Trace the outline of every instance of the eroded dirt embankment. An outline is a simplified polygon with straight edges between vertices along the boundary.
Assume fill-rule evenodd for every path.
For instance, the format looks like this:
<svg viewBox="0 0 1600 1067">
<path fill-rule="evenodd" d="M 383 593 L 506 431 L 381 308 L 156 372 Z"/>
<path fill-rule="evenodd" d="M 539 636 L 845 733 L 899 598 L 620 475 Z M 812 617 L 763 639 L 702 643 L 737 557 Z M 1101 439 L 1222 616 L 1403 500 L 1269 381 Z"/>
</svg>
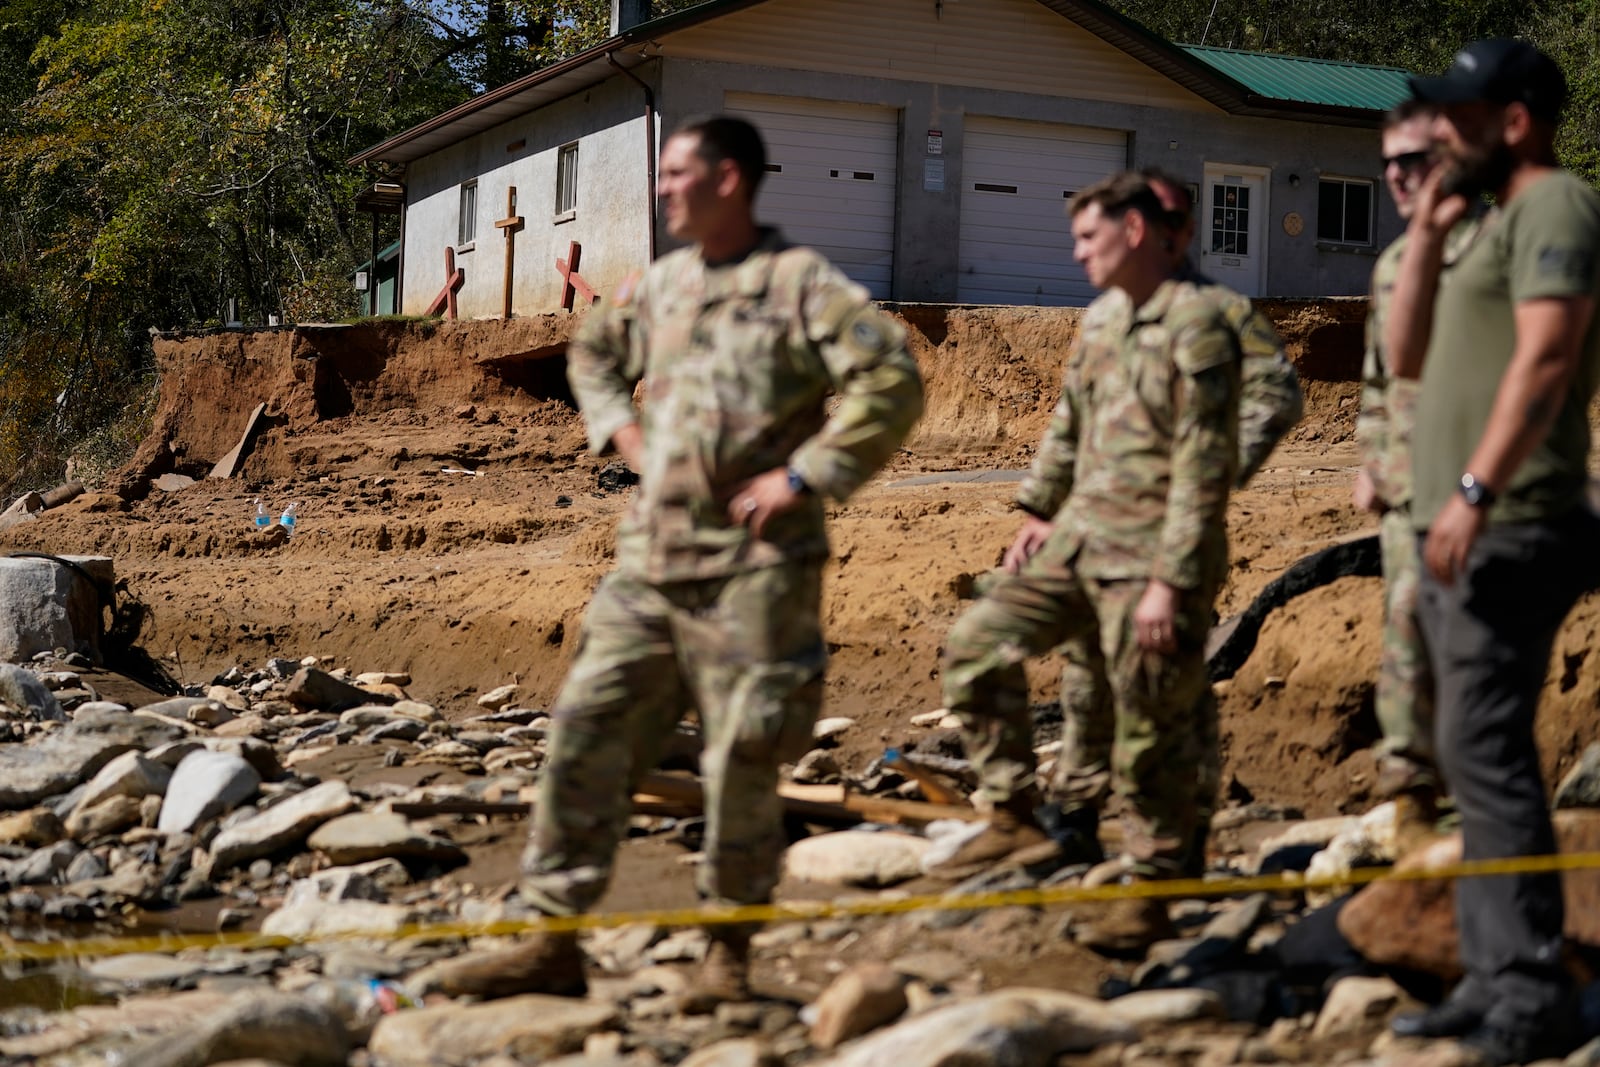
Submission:
<svg viewBox="0 0 1600 1067">
<path fill-rule="evenodd" d="M 588 594 L 610 564 L 611 537 L 627 494 L 604 488 L 564 382 L 561 352 L 572 319 L 554 316 L 506 323 L 391 323 L 163 338 L 158 347 L 164 389 L 155 432 L 121 482 L 127 498 L 97 493 L 0 535 L 0 547 L 111 554 L 139 619 L 139 643 L 188 683 L 275 655 L 323 655 L 338 665 L 409 670 L 417 697 L 447 702 L 517 679 L 527 702 L 551 701 L 573 652 Z M 828 573 L 826 621 L 833 653 L 828 712 L 857 717 L 840 758 L 856 768 L 904 733 L 907 716 L 938 706 L 937 653 L 973 576 L 995 563 L 1016 526 L 1006 482 L 898 483 L 926 472 L 1016 468 L 1025 464 L 1046 424 L 1079 313 L 1070 309 L 899 307 L 927 384 L 928 414 L 892 469 L 832 514 L 836 558 Z M 1269 617 L 1256 653 L 1229 685 L 1222 704 L 1232 793 L 1321 812 L 1361 803 L 1369 769 L 1371 679 L 1376 667 L 1379 584 L 1348 578 Z M 1230 615 L 1298 557 L 1372 527 L 1348 506 L 1362 301 L 1268 303 L 1305 381 L 1309 416 L 1231 509 L 1233 572 L 1218 609 Z M 1552 767 L 1588 740 L 1600 675 L 1586 655 L 1600 615 L 1582 608 L 1565 636 L 1543 729 Z M 300 532 L 285 546 L 261 547 L 248 528 L 257 495 L 276 508 L 300 500 Z M 262 402 L 271 416 L 235 479 L 204 480 Z M 173 470 L 202 478 L 178 493 L 148 489 L 149 478 Z M 1045 664 L 1031 672 L 1038 701 L 1054 700 L 1054 672 Z"/>
</svg>

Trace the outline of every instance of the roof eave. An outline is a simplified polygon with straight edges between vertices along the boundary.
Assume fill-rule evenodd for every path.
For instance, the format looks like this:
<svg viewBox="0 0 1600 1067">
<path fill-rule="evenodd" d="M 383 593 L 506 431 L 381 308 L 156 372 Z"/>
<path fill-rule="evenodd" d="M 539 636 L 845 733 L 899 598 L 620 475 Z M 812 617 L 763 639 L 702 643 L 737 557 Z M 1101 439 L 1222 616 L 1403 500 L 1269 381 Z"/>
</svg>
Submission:
<svg viewBox="0 0 1600 1067">
<path fill-rule="evenodd" d="M 1381 110 L 1273 98 L 1251 93 L 1247 94 L 1242 108 L 1235 113 L 1245 116 L 1299 120 L 1313 118 L 1325 124 L 1361 128 L 1379 128 L 1382 124 L 1385 112 Z"/>
<path fill-rule="evenodd" d="M 631 46 L 650 41 L 658 36 L 693 26 L 716 17 L 760 3 L 765 0 L 713 0 L 703 4 L 641 24 L 572 56 L 494 89 L 489 90 L 353 156 L 346 162 L 352 166 L 382 162 L 405 165 L 428 151 L 402 152 L 408 145 L 483 111 L 551 83 L 571 80 L 570 88 L 555 87 L 558 91 L 535 103 L 530 103 L 530 110 L 594 85 L 610 76 L 609 66 L 601 78 L 581 77 L 585 67 L 602 61 Z M 645 59 L 628 67 L 641 66 Z"/>
</svg>

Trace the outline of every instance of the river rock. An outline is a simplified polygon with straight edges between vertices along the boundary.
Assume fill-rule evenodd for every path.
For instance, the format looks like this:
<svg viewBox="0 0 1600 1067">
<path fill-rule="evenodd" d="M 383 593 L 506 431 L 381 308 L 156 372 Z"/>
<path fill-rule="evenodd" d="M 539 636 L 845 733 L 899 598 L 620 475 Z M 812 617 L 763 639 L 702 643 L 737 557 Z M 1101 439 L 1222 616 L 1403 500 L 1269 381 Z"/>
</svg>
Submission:
<svg viewBox="0 0 1600 1067">
<path fill-rule="evenodd" d="M 492 712 L 498 711 L 513 702 L 519 688 L 516 684 L 506 684 L 495 688 L 477 697 L 477 705 Z"/>
<path fill-rule="evenodd" d="M 203 1067 L 231 1060 L 265 1058 L 299 1067 L 345 1067 L 350 1050 L 350 1038 L 331 1010 L 307 998 L 268 989 L 237 993 L 215 1015 L 198 1017 L 189 1028 L 136 1047 L 120 1060 L 121 1067 Z"/>
<path fill-rule="evenodd" d="M 122 795 L 113 795 L 93 806 L 87 807 L 80 805 L 76 807 L 66 821 L 67 835 L 78 841 L 87 841 L 110 834 L 119 833 L 143 822 L 143 799 Z"/>
<path fill-rule="evenodd" d="M 942 1067 L 959 1062 L 963 1067 L 1051 1067 L 1061 1055 L 1087 1051 L 1107 1042 L 1131 1042 L 1137 1037 L 1132 1027 L 1114 1017 L 1098 999 L 1046 989 L 1013 988 L 956 1001 L 920 1014 L 854 1042 L 831 1057 L 816 1062 L 817 1067 Z"/>
<path fill-rule="evenodd" d="M 143 953 L 132 953 L 93 961 L 85 966 L 85 971 L 95 978 L 130 985 L 168 985 L 205 971 L 203 964 L 179 960 L 171 956 Z"/>
<path fill-rule="evenodd" d="M 1368 885 L 1355 894 L 1338 915 L 1338 929 L 1364 958 L 1387 967 L 1407 967 L 1449 979 L 1460 977 L 1459 936 L 1455 923 L 1453 883 L 1441 880 L 1385 880 Z M 1572 870 L 1561 873 L 1565 907 L 1565 935 L 1587 946 L 1600 946 L 1600 870 Z M 1600 852 L 1600 810 L 1572 809 L 1555 812 L 1553 820 L 1559 852 L 1564 854 Z M 1396 870 L 1430 870 L 1461 862 L 1461 836 L 1456 832 L 1404 856 Z"/>
<path fill-rule="evenodd" d="M 786 872 L 791 877 L 828 884 L 873 887 L 893 885 L 921 875 L 921 860 L 931 845 L 926 839 L 898 833 L 858 831 L 840 831 L 810 837 L 796 843 L 788 849 L 785 858 Z"/>
<path fill-rule="evenodd" d="M 1337 981 L 1330 991 L 1313 1027 L 1312 1039 L 1325 1040 L 1370 1031 L 1376 1028 L 1406 996 L 1397 984 L 1387 977 L 1348 976 Z"/>
<path fill-rule="evenodd" d="M 322 824 L 349 811 L 357 804 L 343 780 L 330 780 L 289 798 L 246 820 L 219 833 L 211 846 L 212 871 L 222 871 L 298 843 Z"/>
<path fill-rule="evenodd" d="M 680 1062 L 679 1067 L 781 1067 L 782 1060 L 766 1042 L 753 1038 L 734 1038 L 720 1041 L 699 1049 Z"/>
<path fill-rule="evenodd" d="M 8 663 L 0 663 L 0 704 L 8 705 L 17 710 L 31 713 L 33 718 L 43 721 L 64 721 L 66 716 L 57 699 L 45 684 L 32 672 Z"/>
<path fill-rule="evenodd" d="M 37 848 L 53 844 L 66 835 L 67 831 L 59 817 L 50 808 L 35 808 L 8 816 L 0 816 L 0 844 Z"/>
<path fill-rule="evenodd" d="M 85 715 L 81 713 L 69 724 L 53 731 L 37 743 L 0 745 L 0 811 L 29 807 L 47 797 L 66 792 L 90 778 L 116 756 L 131 749 L 146 749 L 178 738 L 182 728 L 117 712 L 97 712 Z"/>
<path fill-rule="evenodd" d="M 371 703 L 394 704 L 396 697 L 367 690 L 343 681 L 318 668 L 306 667 L 296 673 L 285 686 L 284 699 L 300 707 L 335 710 Z"/>
<path fill-rule="evenodd" d="M 136 710 L 147 715 L 156 715 L 176 721 L 191 721 L 190 712 L 196 708 L 216 702 L 204 697 L 175 697 L 140 706 Z"/>
<path fill-rule="evenodd" d="M 312 848 L 324 853 L 333 864 L 355 864 L 388 857 L 451 865 L 465 862 L 465 854 L 455 845 L 446 839 L 428 834 L 414 827 L 403 817 L 390 812 L 360 812 L 338 817 L 324 824 L 310 835 L 309 843 Z"/>
<path fill-rule="evenodd" d="M 525 995 L 474 1005 L 447 1004 L 384 1016 L 375 1027 L 367 1048 L 375 1059 L 391 1067 L 466 1067 L 490 1056 L 507 1055 L 524 1062 L 535 1062 L 580 1050 L 588 1033 L 615 1025 L 618 1015 L 613 1005 L 572 998 Z"/>
<path fill-rule="evenodd" d="M 1174 1024 L 1205 1019 L 1219 1019 L 1227 1017 L 1225 1006 L 1214 991 L 1200 989 L 1163 989 L 1134 992 L 1111 1001 L 1106 1006 L 1111 1016 L 1142 1034 Z"/>
<path fill-rule="evenodd" d="M 868 1032 L 896 1018 L 906 1010 L 905 977 L 886 964 L 874 961 L 856 965 L 838 976 L 814 1003 L 815 1019 L 810 1028 L 811 1042 L 820 1050 L 829 1051 L 848 1039 Z"/>
<path fill-rule="evenodd" d="M 1585 748 L 1577 763 L 1559 784 L 1554 794 L 1553 807 L 1557 809 L 1588 808 L 1600 808 L 1600 743 L 1594 743 Z"/>
<path fill-rule="evenodd" d="M 312 936 L 363 934 L 379 936 L 395 933 L 411 921 L 413 913 L 404 907 L 344 896 L 342 889 L 332 889 L 324 882 L 313 878 L 296 881 L 279 909 L 267 916 L 261 927 L 263 934 L 296 938 Z"/>
<path fill-rule="evenodd" d="M 48 847 L 37 849 L 25 857 L 10 861 L 0 861 L 0 883 L 13 886 L 44 885 L 57 883 L 81 849 L 75 842 L 68 840 L 58 842 Z"/>
<path fill-rule="evenodd" d="M 173 773 L 168 767 L 150 759 L 140 752 L 130 751 L 117 756 L 103 767 L 89 782 L 77 805 L 81 809 L 92 807 L 114 796 L 125 796 L 137 799 L 149 795 L 164 795 Z"/>
<path fill-rule="evenodd" d="M 187 832 L 205 820 L 227 812 L 255 795 L 261 782 L 260 774 L 241 757 L 202 749 L 186 756 L 173 773 L 156 827 L 164 834 Z"/>
</svg>

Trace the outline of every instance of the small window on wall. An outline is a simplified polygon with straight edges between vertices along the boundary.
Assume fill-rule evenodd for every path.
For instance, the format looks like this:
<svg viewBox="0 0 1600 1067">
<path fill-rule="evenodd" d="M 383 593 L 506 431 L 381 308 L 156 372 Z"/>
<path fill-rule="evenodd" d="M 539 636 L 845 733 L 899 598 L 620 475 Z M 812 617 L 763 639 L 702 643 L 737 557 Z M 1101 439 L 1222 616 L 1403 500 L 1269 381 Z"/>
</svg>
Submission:
<svg viewBox="0 0 1600 1067">
<path fill-rule="evenodd" d="M 1320 182 L 1317 227 L 1318 240 L 1337 243 L 1367 245 L 1372 244 L 1373 195 L 1374 183 L 1366 180 L 1323 178 Z"/>
<path fill-rule="evenodd" d="M 558 217 L 575 214 L 577 200 L 578 156 L 579 145 L 575 142 L 559 148 L 557 163 L 556 199 L 555 212 Z"/>
<path fill-rule="evenodd" d="M 476 230 L 477 188 L 478 183 L 474 180 L 463 184 L 460 188 L 460 204 L 458 224 L 458 245 L 466 245 L 475 241 Z"/>
</svg>

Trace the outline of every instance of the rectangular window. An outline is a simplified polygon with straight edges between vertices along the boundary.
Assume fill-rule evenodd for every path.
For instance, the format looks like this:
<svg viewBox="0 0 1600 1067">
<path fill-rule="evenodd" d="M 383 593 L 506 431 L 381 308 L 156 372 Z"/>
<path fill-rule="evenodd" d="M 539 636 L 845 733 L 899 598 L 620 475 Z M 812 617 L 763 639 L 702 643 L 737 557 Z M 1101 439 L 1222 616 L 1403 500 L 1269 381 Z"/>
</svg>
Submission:
<svg viewBox="0 0 1600 1067">
<path fill-rule="evenodd" d="M 458 245 L 466 245 L 475 241 L 476 230 L 477 188 L 478 183 L 474 180 L 463 184 L 460 188 L 460 204 L 458 224 Z"/>
<path fill-rule="evenodd" d="M 1374 196 L 1374 183 L 1366 180 L 1334 178 L 1321 178 L 1319 184 L 1317 240 L 1349 244 L 1371 245 L 1372 241 L 1372 227 Z"/>
<path fill-rule="evenodd" d="M 558 152 L 555 214 L 560 216 L 575 212 L 577 203 L 578 157 L 579 144 L 575 142 L 561 147 Z"/>
</svg>

